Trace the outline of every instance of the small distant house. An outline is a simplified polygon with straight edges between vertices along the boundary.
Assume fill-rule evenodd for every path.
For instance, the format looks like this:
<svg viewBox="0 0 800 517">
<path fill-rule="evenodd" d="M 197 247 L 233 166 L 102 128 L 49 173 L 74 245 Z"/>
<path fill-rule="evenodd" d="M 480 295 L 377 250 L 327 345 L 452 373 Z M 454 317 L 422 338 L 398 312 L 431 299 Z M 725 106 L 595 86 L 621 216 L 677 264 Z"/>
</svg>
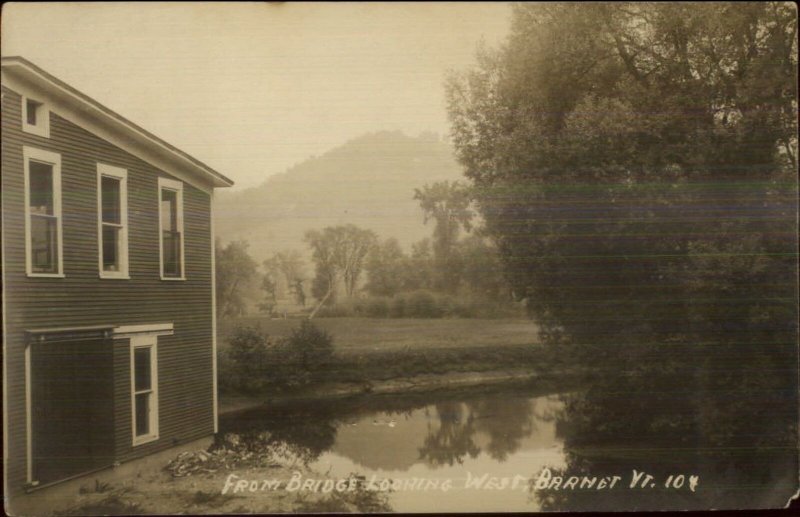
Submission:
<svg viewBox="0 0 800 517">
<path fill-rule="evenodd" d="M 2 220 L 4 439 L 7 495 L 52 484 L 214 434 L 217 424 L 212 196 L 215 188 L 233 185 L 229 179 L 22 58 L 2 57 Z"/>
</svg>

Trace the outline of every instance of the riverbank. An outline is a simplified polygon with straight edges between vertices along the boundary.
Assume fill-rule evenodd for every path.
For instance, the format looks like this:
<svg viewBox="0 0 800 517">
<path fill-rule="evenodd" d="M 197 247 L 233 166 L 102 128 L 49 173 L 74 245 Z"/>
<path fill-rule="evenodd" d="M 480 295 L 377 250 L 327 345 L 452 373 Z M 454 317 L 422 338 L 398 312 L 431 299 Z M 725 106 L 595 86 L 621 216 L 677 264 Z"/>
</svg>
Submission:
<svg viewBox="0 0 800 517">
<path fill-rule="evenodd" d="M 404 393 L 529 381 L 547 374 L 569 370 L 570 365 L 563 363 L 553 351 L 537 343 L 538 328 L 532 321 L 515 319 L 482 320 L 476 319 L 453 320 L 341 318 L 329 318 L 315 321 L 314 325 L 330 333 L 334 352 L 309 375 L 299 372 L 296 380 L 287 370 L 264 368 L 262 375 L 243 374 L 246 365 L 236 364 L 228 354 L 229 340 L 236 329 L 257 327 L 256 336 L 262 336 L 266 346 L 287 337 L 299 323 L 295 320 L 273 320 L 261 317 L 243 317 L 225 321 L 220 327 L 219 370 L 222 414 L 264 404 L 342 397 L 374 393 Z M 238 346 L 253 346 L 241 341 Z M 271 359 L 266 364 L 280 364 Z"/>
<path fill-rule="evenodd" d="M 465 372 L 451 372 L 443 374 L 422 374 L 382 380 L 376 380 L 353 383 L 325 383 L 292 393 L 272 393 L 261 395 L 245 395 L 230 393 L 222 393 L 219 397 L 219 415 L 229 415 L 259 407 L 317 400 L 328 400 L 367 395 L 416 394 L 467 389 L 476 390 L 501 386 L 511 387 L 517 385 L 541 384 L 545 387 L 557 379 L 563 383 L 577 378 L 580 372 L 574 368 L 562 368 L 557 370 L 543 371 L 524 369 L 512 369 Z"/>
</svg>

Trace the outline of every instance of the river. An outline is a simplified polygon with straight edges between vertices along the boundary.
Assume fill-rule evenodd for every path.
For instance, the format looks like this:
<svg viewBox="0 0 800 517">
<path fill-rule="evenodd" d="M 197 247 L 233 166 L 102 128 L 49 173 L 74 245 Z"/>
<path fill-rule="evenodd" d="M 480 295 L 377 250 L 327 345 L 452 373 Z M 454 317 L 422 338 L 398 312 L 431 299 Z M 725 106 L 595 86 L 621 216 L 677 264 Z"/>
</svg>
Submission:
<svg viewBox="0 0 800 517">
<path fill-rule="evenodd" d="M 629 412 L 625 396 L 594 397 L 581 394 L 547 393 L 537 389 L 515 387 L 481 391 L 397 396 L 366 396 L 334 401 L 314 401 L 261 408 L 221 418 L 221 435 L 232 433 L 262 437 L 268 435 L 270 441 L 284 443 L 314 471 L 339 479 L 357 472 L 377 488 L 395 483 L 388 500 L 393 510 L 401 512 L 463 512 L 728 508 L 783 505 L 796 475 L 796 458 L 782 448 L 692 448 L 692 436 L 681 436 L 681 426 L 670 426 L 666 436 L 643 436 L 637 431 L 640 419 L 657 417 L 657 405 L 650 414 Z M 584 487 L 549 484 L 546 490 L 532 489 L 546 466 L 554 477 L 586 479 Z M 610 487 L 605 483 L 619 477 Z"/>
<path fill-rule="evenodd" d="M 244 432 L 257 429 L 266 430 L 301 447 L 313 470 L 341 479 L 354 471 L 378 482 L 389 478 L 397 483 L 390 496 L 391 507 L 399 512 L 516 511 L 534 511 L 538 508 L 528 489 L 527 480 L 544 466 L 564 467 L 563 448 L 556 431 L 555 416 L 562 406 L 557 396 L 517 390 L 503 390 L 487 394 L 432 395 L 411 397 L 374 397 L 355 400 L 252 411 L 223 419 L 222 432 Z M 486 489 L 492 478 L 508 478 L 509 487 L 501 489 Z M 483 476 L 482 490 L 475 488 Z M 468 475 L 473 482 L 467 489 Z M 516 476 L 516 486 L 509 486 Z"/>
</svg>

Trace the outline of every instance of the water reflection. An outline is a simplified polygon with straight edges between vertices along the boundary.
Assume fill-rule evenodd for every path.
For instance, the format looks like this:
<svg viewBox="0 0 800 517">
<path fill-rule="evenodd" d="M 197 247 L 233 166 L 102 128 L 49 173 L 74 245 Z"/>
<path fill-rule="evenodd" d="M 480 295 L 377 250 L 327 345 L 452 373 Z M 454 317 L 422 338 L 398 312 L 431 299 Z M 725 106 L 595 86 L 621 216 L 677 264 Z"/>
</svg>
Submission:
<svg viewBox="0 0 800 517">
<path fill-rule="evenodd" d="M 313 462 L 325 451 L 331 448 L 335 442 L 337 430 L 332 413 L 324 408 L 300 407 L 291 411 L 281 410 L 265 414 L 259 411 L 242 414 L 233 419 L 222 419 L 221 431 L 218 435 L 215 446 L 241 451 L 244 455 L 267 456 L 280 448 L 305 464 Z"/>
<path fill-rule="evenodd" d="M 712 395 L 677 396 L 680 387 L 670 387 L 667 377 L 653 377 L 654 386 L 643 390 L 640 378 L 634 386 L 630 377 L 609 376 L 595 381 L 588 390 L 563 396 L 564 406 L 556 421 L 557 434 L 563 440 L 565 467 L 552 469 L 553 480 L 557 475 L 564 482 L 570 478 L 621 476 L 620 485 L 599 495 L 597 490 L 566 489 L 554 482 L 551 490 L 532 487 L 532 499 L 542 510 L 555 511 L 670 510 L 755 508 L 783 507 L 796 487 L 798 467 L 796 418 L 787 420 L 774 413 L 770 418 L 756 418 L 760 414 L 753 410 L 754 399 L 762 396 L 751 391 L 749 401 L 742 398 L 712 404 Z M 633 488 L 634 471 L 652 476 L 652 481 L 643 484 L 643 475 Z M 696 476 L 695 490 L 690 489 L 689 476 Z M 771 393 L 772 398 L 779 401 L 787 394 Z"/>
<path fill-rule="evenodd" d="M 422 445 L 419 449 L 419 458 L 432 467 L 447 465 L 451 466 L 455 463 L 462 464 L 465 457 L 476 458 L 480 452 L 480 448 L 475 444 L 473 439 L 475 434 L 474 417 L 472 411 L 464 407 L 463 403 L 453 402 L 445 402 L 434 405 L 438 423 L 429 422 L 426 436 Z"/>
<path fill-rule="evenodd" d="M 622 376 L 597 377 L 572 393 L 544 396 L 531 390 L 502 390 L 494 393 L 406 397 L 377 397 L 273 407 L 222 420 L 222 436 L 237 436 L 239 448 L 258 456 L 281 446 L 319 472 L 342 478 L 354 472 L 386 479 L 450 479 L 454 486 L 450 492 L 413 490 L 391 493 L 390 503 L 396 511 L 579 511 L 764 507 L 785 505 L 797 477 L 796 430 L 781 418 L 754 418 L 753 405 L 764 400 L 737 400 L 737 404 L 706 403 L 712 396 L 692 397 L 665 383 L 670 377 L 645 379 Z M 519 489 L 486 490 L 466 486 L 468 481 L 483 476 L 524 480 Z M 621 478 L 613 489 L 598 490 L 599 482 L 588 488 L 563 489 L 570 477 L 601 480 L 604 476 Z M 560 484 L 536 487 L 536 479 L 546 466 Z M 645 473 L 632 489 L 634 471 Z M 689 476 L 697 476 L 696 490 L 690 490 Z M 673 485 L 664 484 L 673 475 Z M 644 475 L 653 477 L 643 484 Z"/>
<path fill-rule="evenodd" d="M 499 462 L 503 462 L 525 445 L 525 439 L 540 433 L 540 424 L 549 426 L 544 435 L 555 435 L 554 408 L 561 406 L 555 396 L 532 397 L 525 392 L 513 391 L 477 396 L 441 396 L 437 399 L 418 398 L 381 397 L 369 400 L 346 400 L 333 403 L 305 404 L 251 411 L 223 420 L 223 433 L 235 433 L 243 443 L 255 446 L 265 440 L 290 444 L 307 463 L 315 462 L 324 451 L 335 450 L 368 468 L 395 470 L 404 470 L 416 463 L 423 463 L 431 468 L 463 464 L 465 459 L 476 458 L 482 453 Z M 403 460 L 393 460 L 386 453 L 387 449 L 398 453 Z"/>
<path fill-rule="evenodd" d="M 553 416 L 562 406 L 557 396 L 543 396 L 529 390 L 506 390 L 488 394 L 466 394 L 417 397 L 378 397 L 262 410 L 222 420 L 223 434 L 260 435 L 267 431 L 270 441 L 291 443 L 290 447 L 315 470 L 339 477 L 355 472 L 384 479 L 452 480 L 453 490 L 446 492 L 417 490 L 391 494 L 391 504 L 396 511 L 521 511 L 535 509 L 538 503 L 529 499 L 524 480 L 516 490 L 486 491 L 464 488 L 468 476 L 527 477 L 544 465 L 563 466 L 560 441 L 556 436 L 556 423 Z"/>
<path fill-rule="evenodd" d="M 494 403 L 490 400 L 479 400 L 470 404 L 470 409 L 475 416 L 475 427 L 477 431 L 487 433 L 490 439 L 485 449 L 489 456 L 498 461 L 504 461 L 519 449 L 523 439 L 538 431 L 538 422 L 552 422 L 552 415 L 535 413 L 537 406 L 535 402 L 531 404 L 529 400 L 521 398 L 512 398 L 499 405 Z"/>
</svg>

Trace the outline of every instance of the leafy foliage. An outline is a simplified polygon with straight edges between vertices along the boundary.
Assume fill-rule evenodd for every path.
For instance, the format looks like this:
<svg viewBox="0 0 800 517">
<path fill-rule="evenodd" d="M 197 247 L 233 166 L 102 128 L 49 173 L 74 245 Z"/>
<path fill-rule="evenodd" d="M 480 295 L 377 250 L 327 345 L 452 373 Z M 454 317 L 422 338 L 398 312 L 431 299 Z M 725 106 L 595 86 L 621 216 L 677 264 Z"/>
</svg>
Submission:
<svg viewBox="0 0 800 517">
<path fill-rule="evenodd" d="M 334 306 L 323 307 L 317 314 L 318 317 L 336 318 L 343 317 L 400 318 L 518 318 L 524 316 L 524 311 L 520 305 L 492 299 L 485 296 L 450 295 L 423 289 L 416 289 L 398 293 L 391 297 L 373 296 L 362 298 L 346 303 L 340 303 Z"/>
<path fill-rule="evenodd" d="M 342 282 L 347 296 L 352 297 L 355 291 L 364 268 L 366 256 L 375 244 L 377 240 L 375 233 L 370 230 L 365 230 L 349 223 L 348 225 L 327 227 L 320 231 L 312 230 L 307 232 L 305 238 L 312 250 L 312 256 L 315 264 L 316 272 L 312 290 L 315 297 L 322 300 L 328 293 L 335 292 L 337 282 Z"/>
<path fill-rule="evenodd" d="M 324 380 L 326 369 L 333 359 L 333 338 L 323 330 L 319 329 L 306 319 L 298 326 L 287 339 L 272 339 L 256 327 L 237 327 L 232 333 L 227 346 L 220 355 L 220 381 L 222 389 L 248 393 L 258 393 L 271 389 L 282 390 L 306 386 Z"/>
<path fill-rule="evenodd" d="M 797 420 L 797 177 L 796 8 L 784 3 L 674 3 L 554 4 L 515 5 L 510 38 L 500 50 L 480 49 L 476 68 L 450 78 L 447 93 L 455 145 L 489 233 L 496 242 L 513 285 L 527 296 L 530 313 L 542 326 L 544 339 L 573 360 L 616 371 L 636 402 L 618 425 L 654 431 L 665 422 L 677 422 L 710 444 L 773 445 L 791 439 Z M 667 385 L 690 386 L 695 397 L 652 397 Z M 658 416 L 647 410 L 656 404 Z M 754 433 L 753 421 L 763 425 Z"/>
<path fill-rule="evenodd" d="M 257 264 L 249 254 L 247 241 L 233 241 L 224 246 L 217 240 L 215 247 L 216 300 L 218 316 L 236 316 L 246 313 L 246 302 L 251 290 L 254 280 L 258 277 Z"/>
<path fill-rule="evenodd" d="M 368 278 L 364 289 L 369 293 L 376 296 L 391 296 L 408 288 L 411 271 L 413 267 L 397 240 L 392 237 L 375 245 L 368 255 L 365 266 Z"/>
<path fill-rule="evenodd" d="M 294 361 L 300 369 L 313 373 L 322 370 L 331 360 L 333 356 L 333 338 L 328 332 L 316 326 L 308 320 L 302 320 L 301 324 L 291 332 L 286 344 L 291 350 Z"/>
<path fill-rule="evenodd" d="M 436 288 L 452 292 L 457 288 L 459 265 L 457 256 L 454 252 L 462 226 L 468 232 L 471 228 L 471 224 L 474 214 L 470 207 L 472 200 L 471 193 L 467 187 L 458 181 L 452 182 L 445 181 L 426 185 L 421 189 L 415 189 L 414 199 L 419 201 L 424 214 L 426 223 L 432 219 L 436 222 L 433 234 L 433 251 L 438 274 L 435 280 Z"/>
<path fill-rule="evenodd" d="M 295 250 L 285 250 L 273 254 L 270 258 L 262 262 L 265 273 L 262 286 L 265 296 L 265 300 L 260 306 L 264 312 L 271 313 L 277 303 L 278 296 L 286 297 L 290 293 L 298 305 L 305 306 L 306 294 L 304 289 L 305 273 L 305 265 L 301 254 Z"/>
</svg>

